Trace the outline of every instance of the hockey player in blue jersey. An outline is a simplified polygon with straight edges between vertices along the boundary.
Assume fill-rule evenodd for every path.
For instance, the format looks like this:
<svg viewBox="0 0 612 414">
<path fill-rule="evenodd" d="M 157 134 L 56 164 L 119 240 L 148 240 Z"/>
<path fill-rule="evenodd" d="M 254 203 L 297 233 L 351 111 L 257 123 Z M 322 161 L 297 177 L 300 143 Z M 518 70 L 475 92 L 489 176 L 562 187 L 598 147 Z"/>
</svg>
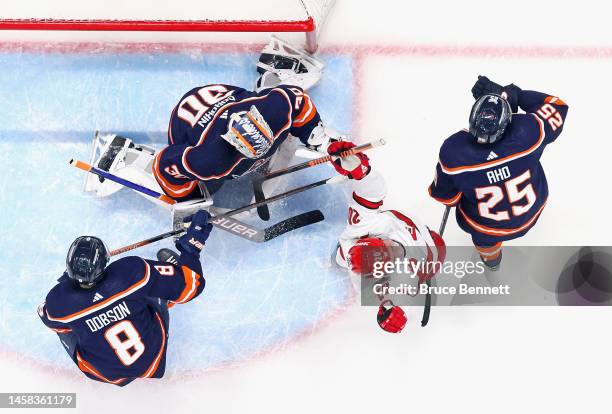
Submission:
<svg viewBox="0 0 612 414">
<path fill-rule="evenodd" d="M 100 157 L 93 157 L 92 164 L 116 175 L 157 191 L 165 193 L 179 202 L 172 206 L 162 205 L 175 213 L 185 208 L 188 212 L 195 205 L 199 208 L 208 207 L 212 202 L 212 196 L 226 180 L 240 177 L 257 170 L 285 168 L 293 157 L 299 142 L 324 153 L 330 140 L 340 138 L 341 135 L 324 126 L 316 107 L 306 91 L 318 81 L 322 74 L 323 64 L 312 57 L 275 38 L 264 50 L 258 64 L 259 77 L 254 91 L 226 84 L 210 84 L 193 88 L 182 96 L 171 113 L 167 136 L 168 146 L 159 150 L 136 144 L 129 139 L 111 135 L 99 139 Z M 106 180 L 102 181 L 90 176 L 85 189 L 103 197 L 119 190 L 120 186 Z M 279 180 L 273 180 L 263 185 L 276 185 Z M 269 194 L 271 188 L 264 188 Z"/>
<path fill-rule="evenodd" d="M 540 161 L 545 146 L 555 141 L 563 129 L 568 109 L 567 104 L 557 97 L 534 91 L 523 90 L 512 84 L 503 87 L 481 75 L 471 91 L 476 101 L 471 111 L 469 122 L 469 131 L 463 130 L 446 139 L 441 148 L 434 180 L 429 189 L 430 195 L 447 206 L 456 206 L 456 216 L 459 226 L 470 235 L 484 263 L 493 271 L 500 266 L 502 255 L 502 242 L 523 236 L 534 226 L 545 207 L 548 195 L 547 181 Z M 517 113 L 519 108 L 526 113 Z"/>
<path fill-rule="evenodd" d="M 168 134 L 169 146 L 156 154 L 153 166 L 153 172 L 157 181 L 166 194 L 176 199 L 188 197 L 198 189 L 198 181 L 207 182 L 242 176 L 264 164 L 281 146 L 289 134 L 299 139 L 305 145 L 312 142 L 324 133 L 319 115 L 310 97 L 298 86 L 281 85 L 255 92 L 228 85 L 208 85 L 192 89 L 183 96 L 172 115 Z"/>
<path fill-rule="evenodd" d="M 199 256 L 212 227 L 208 222 L 209 216 L 206 211 L 200 211 L 193 216 L 189 229 L 175 244 L 181 254 L 166 261 L 155 261 L 133 256 L 121 258 L 107 266 L 110 258 L 104 243 L 96 237 L 86 236 L 77 238 L 70 247 L 67 259 L 67 271 L 47 296 L 45 302 L 39 306 L 38 313 L 44 324 L 57 333 L 68 353 L 80 370 L 89 378 L 106 383 L 123 386 L 138 378 L 160 378 L 164 375 L 169 325 L 168 307 L 188 302 L 202 293 L 205 285 Z"/>
</svg>

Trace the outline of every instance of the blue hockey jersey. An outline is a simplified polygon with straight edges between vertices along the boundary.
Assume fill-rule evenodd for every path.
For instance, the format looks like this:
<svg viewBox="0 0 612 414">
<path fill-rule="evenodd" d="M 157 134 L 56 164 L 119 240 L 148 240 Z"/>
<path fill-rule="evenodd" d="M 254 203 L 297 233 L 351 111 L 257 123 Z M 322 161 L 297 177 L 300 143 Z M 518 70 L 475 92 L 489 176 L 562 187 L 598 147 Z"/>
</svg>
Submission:
<svg viewBox="0 0 612 414">
<path fill-rule="evenodd" d="M 462 229 L 471 234 L 500 241 L 513 239 L 525 234 L 535 223 L 546 205 L 548 194 L 547 182 L 540 160 L 545 147 L 556 139 L 562 131 L 569 107 L 559 98 L 533 91 L 521 91 L 518 98 L 518 106 L 527 113 L 514 115 L 502 139 L 491 144 L 477 144 L 468 131 L 461 131 L 448 138 L 441 147 L 434 180 L 429 189 L 430 195 L 447 206 L 456 206 L 457 222 Z"/>
<path fill-rule="evenodd" d="M 168 146 L 156 155 L 153 167 L 154 176 L 164 191 L 173 198 L 184 198 L 193 192 L 197 185 L 197 181 L 217 180 L 238 177 L 257 168 L 266 162 L 280 146 L 289 133 L 299 138 L 305 144 L 313 129 L 320 121 L 319 115 L 309 96 L 299 87 L 281 86 L 256 93 L 239 87 L 228 85 L 208 85 L 195 88 L 185 94 L 172 113 L 168 131 Z M 230 114 L 249 110 L 254 105 L 262 115 L 274 134 L 274 143 L 269 152 L 259 159 L 250 159 L 245 157 L 220 136 L 227 132 Z"/>
<path fill-rule="evenodd" d="M 59 334 L 69 334 L 76 342 L 76 352 L 71 356 L 80 369 L 90 378 L 117 385 L 124 385 L 135 378 L 160 378 L 164 375 L 168 333 L 168 321 L 152 303 L 158 299 L 169 301 L 169 305 L 187 302 L 202 293 L 205 283 L 198 257 L 183 253 L 178 266 L 165 262 L 146 260 L 135 256 L 122 258 L 112 263 L 105 269 L 103 279 L 92 288 L 86 289 L 78 286 L 65 276 L 48 294 L 44 303 L 39 306 L 38 313 L 44 324 Z"/>
</svg>

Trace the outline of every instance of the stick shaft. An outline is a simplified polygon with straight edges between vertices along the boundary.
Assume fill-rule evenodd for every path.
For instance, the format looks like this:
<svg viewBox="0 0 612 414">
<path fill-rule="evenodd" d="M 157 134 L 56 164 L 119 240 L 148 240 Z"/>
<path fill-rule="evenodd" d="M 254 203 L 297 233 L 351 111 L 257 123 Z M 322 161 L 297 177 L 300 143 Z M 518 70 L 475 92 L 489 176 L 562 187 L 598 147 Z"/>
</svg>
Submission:
<svg viewBox="0 0 612 414">
<path fill-rule="evenodd" d="M 431 279 L 426 280 L 426 284 L 428 288 L 428 291 L 425 298 L 425 302 L 422 320 L 420 325 L 423 327 L 427 325 L 430 316 L 431 308 L 432 296 L 429 290 L 432 284 Z M 442 237 L 444 233 L 447 221 L 451 210 L 451 206 L 446 206 L 441 223 L 440 224 L 439 230 L 438 234 Z"/>
<path fill-rule="evenodd" d="M 332 160 L 332 155 L 328 155 L 311 160 L 292 166 L 265 174 L 261 179 L 263 181 L 304 169 L 319 165 Z M 345 157 L 359 153 L 384 145 L 386 143 L 382 138 L 380 140 L 357 146 L 349 150 L 344 151 L 337 156 L 341 157 Z"/>
<path fill-rule="evenodd" d="M 227 212 L 223 214 L 212 217 L 212 219 L 218 219 L 238 214 L 244 211 L 248 211 L 261 205 L 271 203 L 294 195 L 304 191 L 324 185 L 331 182 L 336 182 L 337 177 L 334 177 L 322 180 L 276 195 L 270 198 Z M 183 229 L 178 229 L 161 234 L 114 250 L 110 252 L 111 256 L 126 252 L 179 234 L 180 234 L 186 231 Z"/>
<path fill-rule="evenodd" d="M 171 205 L 176 203 L 176 201 L 164 194 L 155 191 L 143 186 L 122 178 L 103 170 L 99 169 L 79 160 L 71 160 L 70 164 L 79 169 L 94 174 L 132 189 L 141 193 L 160 200 Z"/>
</svg>

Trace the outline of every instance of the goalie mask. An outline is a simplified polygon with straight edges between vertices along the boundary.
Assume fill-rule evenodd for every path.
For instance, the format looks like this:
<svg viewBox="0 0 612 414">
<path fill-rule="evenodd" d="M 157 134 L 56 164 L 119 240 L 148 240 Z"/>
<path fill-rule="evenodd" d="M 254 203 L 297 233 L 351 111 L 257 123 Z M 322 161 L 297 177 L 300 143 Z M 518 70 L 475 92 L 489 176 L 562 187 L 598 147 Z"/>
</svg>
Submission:
<svg viewBox="0 0 612 414">
<path fill-rule="evenodd" d="M 220 136 L 237 149 L 244 156 L 251 159 L 256 159 L 265 155 L 270 149 L 274 142 L 274 135 L 271 129 L 255 106 L 251 106 L 250 110 L 231 114 L 228 126 L 228 131 Z"/>
</svg>

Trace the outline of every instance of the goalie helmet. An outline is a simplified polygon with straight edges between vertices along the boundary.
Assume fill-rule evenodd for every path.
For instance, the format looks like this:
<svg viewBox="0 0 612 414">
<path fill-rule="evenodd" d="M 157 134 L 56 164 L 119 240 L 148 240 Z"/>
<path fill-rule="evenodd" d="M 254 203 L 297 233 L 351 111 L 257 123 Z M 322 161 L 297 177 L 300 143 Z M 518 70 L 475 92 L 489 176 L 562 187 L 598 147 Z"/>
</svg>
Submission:
<svg viewBox="0 0 612 414">
<path fill-rule="evenodd" d="M 221 135 L 222 138 L 237 149 L 244 156 L 251 159 L 256 159 L 261 157 L 269 151 L 273 144 L 275 138 L 273 132 L 255 106 L 251 106 L 250 111 L 244 111 L 231 114 L 229 119 L 228 130 L 226 133 Z"/>
<path fill-rule="evenodd" d="M 471 135 L 475 137 L 477 143 L 482 144 L 492 143 L 501 139 L 508 125 L 510 124 L 512 115 L 510 105 L 506 99 L 496 94 L 486 94 L 479 98 L 475 103 L 472 108 L 469 121 L 469 131 Z"/>
<path fill-rule="evenodd" d="M 102 240 L 93 236 L 80 236 L 72 244 L 69 249 L 66 261 L 67 271 L 68 277 L 80 285 L 87 286 L 92 286 L 102 278 L 104 270 L 110 259 L 110 255 L 106 246 Z"/>
</svg>

